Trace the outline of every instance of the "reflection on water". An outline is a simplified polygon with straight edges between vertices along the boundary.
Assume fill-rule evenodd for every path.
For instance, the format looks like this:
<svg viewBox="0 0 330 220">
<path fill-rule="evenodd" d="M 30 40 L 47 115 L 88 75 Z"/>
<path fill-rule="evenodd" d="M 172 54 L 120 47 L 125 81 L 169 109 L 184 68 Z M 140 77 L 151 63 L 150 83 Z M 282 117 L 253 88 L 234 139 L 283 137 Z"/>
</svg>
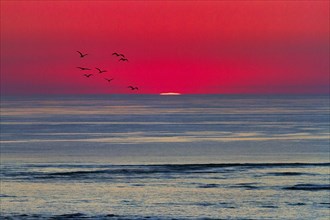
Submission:
<svg viewBox="0 0 330 220">
<path fill-rule="evenodd" d="M 84 156 L 92 156 L 104 159 L 118 157 L 117 151 L 121 148 L 126 149 L 125 157 L 146 156 L 150 158 L 161 155 L 166 156 L 176 150 L 179 156 L 212 156 L 228 160 L 238 160 L 246 158 L 246 162 L 262 160 L 265 154 L 274 161 L 280 160 L 284 157 L 293 161 L 327 161 L 329 141 L 329 100 L 327 96 L 231 96 L 211 95 L 177 96 L 133 95 L 110 95 L 106 96 L 74 96 L 60 97 L 56 96 L 24 97 L 3 97 L 1 105 L 1 141 L 2 153 L 7 154 L 3 158 L 12 158 L 16 157 L 22 160 L 34 157 L 38 159 L 46 157 L 50 160 L 57 162 L 55 156 L 71 155 L 75 161 Z M 141 154 L 137 154 L 135 148 L 138 148 Z"/>
<path fill-rule="evenodd" d="M 220 218 L 229 219 L 327 219 L 329 206 L 329 96 L 223 96 L 217 95 L 183 96 L 123 95 L 102 96 L 1 97 L 1 193 L 1 215 L 22 218 L 55 218 L 144 219 L 176 219 Z"/>
<path fill-rule="evenodd" d="M 274 164 L 216 164 L 166 165 L 129 165 L 87 164 L 9 164 L 3 165 L 2 181 L 2 210 L 6 213 L 24 213 L 30 216 L 36 213 L 45 218 L 61 215 L 71 215 L 79 213 L 78 219 L 84 216 L 103 219 L 107 215 L 111 214 L 124 219 L 143 219 L 149 216 L 153 219 L 189 218 L 193 219 L 202 218 L 232 218 L 236 219 L 249 218 L 269 219 L 273 218 L 290 219 L 295 218 L 318 219 L 327 218 L 329 205 L 328 198 L 330 187 L 328 180 L 330 164 L 294 164 L 290 163 Z"/>
</svg>

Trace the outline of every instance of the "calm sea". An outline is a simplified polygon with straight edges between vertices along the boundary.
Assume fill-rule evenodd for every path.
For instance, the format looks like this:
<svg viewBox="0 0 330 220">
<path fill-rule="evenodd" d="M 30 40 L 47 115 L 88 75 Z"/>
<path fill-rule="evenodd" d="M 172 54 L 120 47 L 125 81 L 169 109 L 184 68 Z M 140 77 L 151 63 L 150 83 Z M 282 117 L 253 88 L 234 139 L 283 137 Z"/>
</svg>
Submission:
<svg viewBox="0 0 330 220">
<path fill-rule="evenodd" d="M 92 95 L 88 96 L 41 96 L 1 97 L 1 157 L 0 218 L 15 219 L 324 219 L 328 220 L 330 215 L 330 182 L 329 115 L 330 109 L 329 96 L 283 96 L 190 95 L 174 96 L 142 95 Z"/>
</svg>

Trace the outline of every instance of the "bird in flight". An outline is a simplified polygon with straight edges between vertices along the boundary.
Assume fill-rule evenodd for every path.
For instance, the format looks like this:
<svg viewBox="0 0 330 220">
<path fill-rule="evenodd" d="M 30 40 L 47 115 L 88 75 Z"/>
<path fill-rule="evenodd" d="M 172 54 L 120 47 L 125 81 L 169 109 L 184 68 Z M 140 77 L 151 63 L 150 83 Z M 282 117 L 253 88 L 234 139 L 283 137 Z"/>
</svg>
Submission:
<svg viewBox="0 0 330 220">
<path fill-rule="evenodd" d="M 98 73 L 108 72 L 106 70 L 102 70 L 98 68 L 94 68 L 96 69 L 100 72 Z"/>
<path fill-rule="evenodd" d="M 80 55 L 81 58 L 85 57 L 85 56 L 89 54 L 84 54 L 79 51 L 77 51 Z"/>
<path fill-rule="evenodd" d="M 124 58 L 126 57 L 122 54 L 120 54 L 115 52 L 113 53 L 112 54 L 112 55 L 116 55 L 118 58 L 118 56 L 122 56 Z"/>
<path fill-rule="evenodd" d="M 88 78 L 94 74 L 84 74 L 84 76 Z"/>
<path fill-rule="evenodd" d="M 138 90 L 138 87 L 128 86 L 128 88 L 130 88 L 132 90 Z"/>
<path fill-rule="evenodd" d="M 119 61 L 128 61 L 128 59 L 126 58 L 120 58 Z"/>
<path fill-rule="evenodd" d="M 103 78 L 109 82 L 110 82 L 115 79 L 111 78 L 111 79 Z"/>
<path fill-rule="evenodd" d="M 92 69 L 81 67 L 76 67 L 82 70 L 90 70 Z"/>
</svg>

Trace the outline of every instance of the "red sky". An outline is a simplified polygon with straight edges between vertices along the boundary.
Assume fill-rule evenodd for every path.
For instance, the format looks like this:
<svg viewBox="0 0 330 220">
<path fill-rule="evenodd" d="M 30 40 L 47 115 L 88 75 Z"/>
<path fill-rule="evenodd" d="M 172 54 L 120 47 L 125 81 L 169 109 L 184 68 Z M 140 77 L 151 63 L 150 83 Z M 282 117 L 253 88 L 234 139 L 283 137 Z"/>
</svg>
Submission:
<svg viewBox="0 0 330 220">
<path fill-rule="evenodd" d="M 278 93 L 329 94 L 329 1 L 137 1 L 9 1 L 1 1 L 1 94 L 87 94 L 110 93 L 133 93 L 126 86 L 131 85 L 140 87 L 139 93 L 179 92 L 186 94 L 204 93 L 235 94 L 255 93 L 262 94 Z M 114 52 L 124 53 L 130 62 L 119 62 L 117 58 L 111 55 Z M 105 73 L 99 75 L 94 67 L 109 70 Z M 77 50 L 88 53 L 86 57 L 80 59 Z M 93 71 L 79 71 L 78 66 L 91 68 Z M 95 74 L 88 79 L 82 75 L 88 72 Z M 115 78 L 109 84 L 104 78 Z"/>
</svg>

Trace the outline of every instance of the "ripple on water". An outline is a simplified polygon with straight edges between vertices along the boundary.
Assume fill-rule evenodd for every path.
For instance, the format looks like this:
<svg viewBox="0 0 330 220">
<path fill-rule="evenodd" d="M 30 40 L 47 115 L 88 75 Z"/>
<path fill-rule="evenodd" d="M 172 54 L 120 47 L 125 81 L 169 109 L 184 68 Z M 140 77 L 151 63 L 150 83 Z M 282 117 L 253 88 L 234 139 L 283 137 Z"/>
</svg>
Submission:
<svg viewBox="0 0 330 220">
<path fill-rule="evenodd" d="M 296 184 L 296 185 L 285 187 L 282 189 L 289 190 L 297 190 L 312 191 L 329 190 L 330 190 L 330 185 L 328 184 Z"/>
</svg>

